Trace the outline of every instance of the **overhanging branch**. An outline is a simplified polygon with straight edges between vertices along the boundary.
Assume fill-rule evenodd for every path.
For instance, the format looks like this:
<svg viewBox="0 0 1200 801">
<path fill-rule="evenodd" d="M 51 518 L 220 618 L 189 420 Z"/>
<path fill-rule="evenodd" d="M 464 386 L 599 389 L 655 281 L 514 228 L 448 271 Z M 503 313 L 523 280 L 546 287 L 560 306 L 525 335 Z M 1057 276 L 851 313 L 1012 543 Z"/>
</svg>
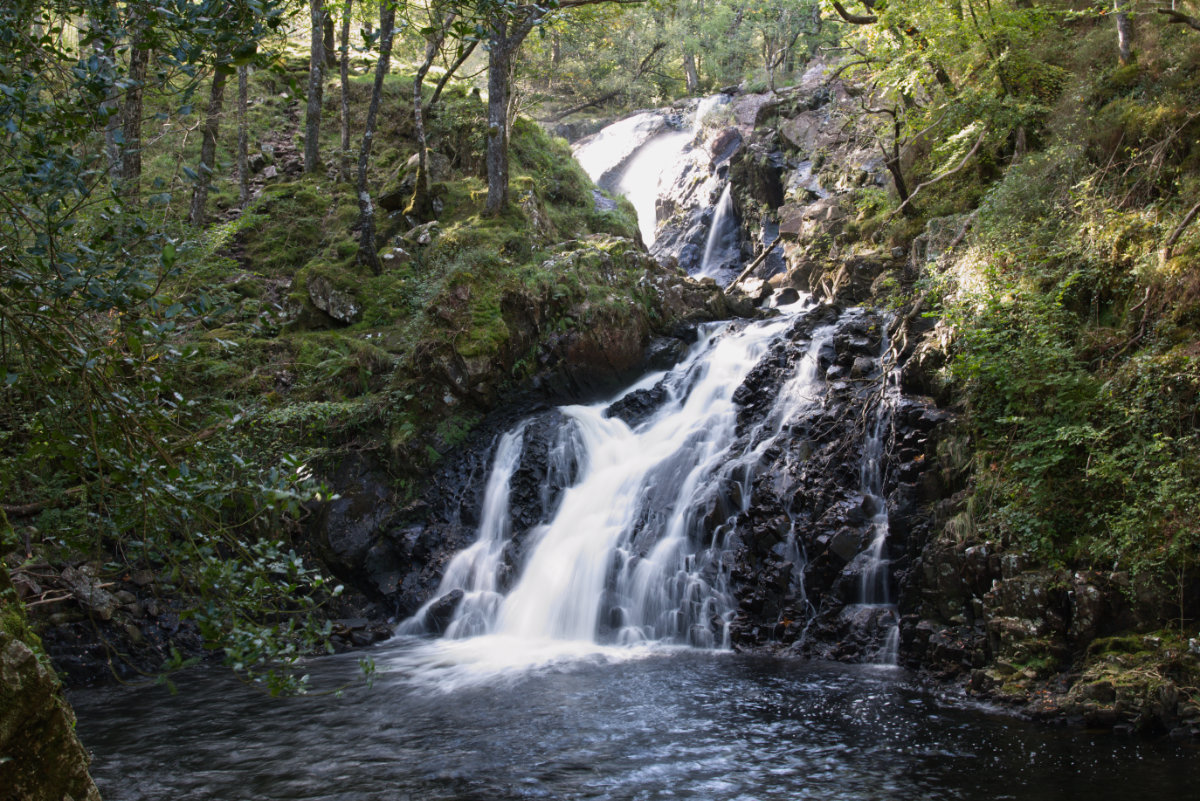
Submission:
<svg viewBox="0 0 1200 801">
<path fill-rule="evenodd" d="M 974 154 L 978 151 L 984 140 L 987 132 L 987 128 L 984 128 L 973 146 L 957 166 L 936 177 L 918 185 L 909 195 L 889 216 L 885 222 L 889 222 L 908 205 L 922 189 L 940 182 L 962 170 Z"/>
<path fill-rule="evenodd" d="M 1200 18 L 1193 17 L 1173 9 L 1161 8 L 1156 12 L 1169 17 L 1168 24 L 1182 24 L 1195 30 L 1200 31 Z"/>
<path fill-rule="evenodd" d="M 846 9 L 838 0 L 832 0 L 832 5 L 839 16 L 846 22 L 857 25 L 869 25 L 878 22 L 878 17 L 874 15 L 861 15 L 853 14 Z"/>
</svg>

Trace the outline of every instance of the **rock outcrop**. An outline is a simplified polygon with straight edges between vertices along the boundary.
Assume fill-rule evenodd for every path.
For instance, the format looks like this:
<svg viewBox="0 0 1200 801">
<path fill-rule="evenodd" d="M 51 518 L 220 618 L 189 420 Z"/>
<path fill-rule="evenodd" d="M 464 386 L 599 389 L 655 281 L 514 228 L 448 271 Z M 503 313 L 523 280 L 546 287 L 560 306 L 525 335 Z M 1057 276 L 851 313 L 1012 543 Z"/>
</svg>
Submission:
<svg viewBox="0 0 1200 801">
<path fill-rule="evenodd" d="M 88 773 L 89 757 L 74 733 L 75 717 L 61 692 L 61 684 L 41 649 L 40 642 L 27 626 L 22 608 L 6 568 L 0 564 L 0 801 L 99 801 L 100 796 Z M 92 598 L 107 608 L 108 601 Z"/>
</svg>

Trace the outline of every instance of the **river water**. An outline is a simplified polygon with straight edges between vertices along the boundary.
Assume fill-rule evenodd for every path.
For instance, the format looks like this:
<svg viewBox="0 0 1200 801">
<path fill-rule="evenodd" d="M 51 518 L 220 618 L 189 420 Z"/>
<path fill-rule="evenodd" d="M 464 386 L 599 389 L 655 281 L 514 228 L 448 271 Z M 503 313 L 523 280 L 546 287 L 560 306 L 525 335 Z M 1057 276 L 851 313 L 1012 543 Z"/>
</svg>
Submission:
<svg viewBox="0 0 1200 801">
<path fill-rule="evenodd" d="M 527 644 L 507 654 L 500 642 L 398 639 L 372 651 L 378 669 L 374 687 L 365 687 L 353 657 L 328 657 L 311 662 L 315 689 L 343 693 L 274 700 L 218 671 L 197 671 L 178 679 L 178 689 L 115 687 L 73 693 L 82 741 L 94 752 L 93 774 L 108 801 L 237 801 L 255 799 L 358 801 L 560 799 L 1019 799 L 1030 801 L 1190 798 L 1200 784 L 1200 755 L 1195 746 L 1042 726 L 944 702 L 918 689 L 900 669 L 776 660 L 697 650 Z"/>
</svg>

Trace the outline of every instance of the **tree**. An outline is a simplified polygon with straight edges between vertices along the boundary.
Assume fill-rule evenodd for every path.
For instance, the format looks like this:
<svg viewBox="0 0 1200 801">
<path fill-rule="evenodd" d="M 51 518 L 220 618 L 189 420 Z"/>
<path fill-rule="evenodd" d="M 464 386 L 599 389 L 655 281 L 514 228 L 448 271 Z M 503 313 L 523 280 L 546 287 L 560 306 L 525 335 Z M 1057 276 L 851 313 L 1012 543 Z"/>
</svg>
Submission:
<svg viewBox="0 0 1200 801">
<path fill-rule="evenodd" d="M 137 7 L 130 3 L 129 8 L 130 17 L 127 27 L 129 31 L 129 66 L 126 80 L 127 86 L 122 112 L 123 155 L 121 171 L 122 189 L 126 196 L 135 198 L 139 195 L 142 169 L 142 143 L 141 132 L 143 120 L 143 98 L 150 56 L 149 30 L 142 15 Z"/>
<path fill-rule="evenodd" d="M 367 174 L 374 135 L 386 76 L 389 70 L 394 36 L 396 8 L 391 0 L 380 0 L 380 51 L 359 154 L 357 177 L 357 193 L 360 207 L 358 261 L 370 267 L 377 275 L 381 270 L 375 238 L 375 210 L 371 197 Z"/>
<path fill-rule="evenodd" d="M 509 184 L 509 129 L 511 86 L 515 55 L 529 33 L 550 13 L 603 3 L 638 4 L 644 0 L 566 0 L 551 8 L 526 2 L 506 3 L 499 0 L 488 0 L 483 17 L 487 35 L 489 60 L 488 65 L 488 100 L 486 156 L 488 188 L 485 209 L 488 214 L 498 214 L 508 202 Z"/>
<path fill-rule="evenodd" d="M 340 141 L 339 172 L 340 178 L 344 181 L 349 179 L 350 126 L 349 115 L 349 43 L 353 4 L 353 0 L 345 0 L 342 11 L 340 46 L 339 56 L 340 100 Z"/>
<path fill-rule="evenodd" d="M 418 219 L 426 217 L 431 213 L 431 202 L 428 169 L 428 149 L 423 110 L 423 88 L 424 80 L 457 20 L 459 14 L 447 4 L 434 1 L 427 5 L 428 24 L 421 29 L 425 42 L 424 55 L 413 80 L 412 88 L 414 131 L 417 141 L 418 166 L 414 184 L 414 193 L 404 213 Z"/>
<path fill-rule="evenodd" d="M 317 171 L 320 166 L 319 144 L 325 62 L 325 49 L 324 32 L 326 15 L 323 0 L 309 0 L 311 30 L 310 35 L 310 58 L 305 127 L 304 171 L 309 173 Z"/>
<path fill-rule="evenodd" d="M 202 131 L 202 141 L 199 166 L 196 171 L 196 182 L 193 190 L 189 213 L 189 220 L 192 225 L 199 227 L 205 225 L 207 198 L 215 166 L 216 150 L 225 89 L 229 68 L 226 64 L 218 63 L 214 68 L 210 88 L 209 102 L 206 109 Z"/>
<path fill-rule="evenodd" d="M 1113 0 L 1113 9 L 1118 37 L 1118 54 L 1120 66 L 1126 66 L 1132 62 L 1132 41 L 1133 33 L 1129 10 L 1129 0 Z"/>
<path fill-rule="evenodd" d="M 249 202 L 250 196 L 249 180 L 248 135 L 247 110 L 248 100 L 249 66 L 244 64 L 237 67 L 238 87 L 237 110 L 238 139 L 237 150 L 237 168 L 239 184 L 239 201 L 243 207 Z"/>
</svg>

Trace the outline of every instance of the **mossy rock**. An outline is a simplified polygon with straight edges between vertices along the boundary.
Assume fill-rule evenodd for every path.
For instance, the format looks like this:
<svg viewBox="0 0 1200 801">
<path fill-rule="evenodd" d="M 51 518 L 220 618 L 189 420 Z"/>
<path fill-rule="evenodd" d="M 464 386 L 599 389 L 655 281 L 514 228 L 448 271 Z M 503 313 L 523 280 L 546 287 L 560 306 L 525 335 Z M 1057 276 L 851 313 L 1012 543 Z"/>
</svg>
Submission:
<svg viewBox="0 0 1200 801">
<path fill-rule="evenodd" d="M 89 758 L 74 733 L 75 717 L 61 693 L 61 685 L 41 650 L 40 640 L 30 631 L 6 567 L 0 563 L 0 757 L 0 787 L 5 797 L 30 801 L 99 801 L 100 796 L 87 771 Z"/>
</svg>

